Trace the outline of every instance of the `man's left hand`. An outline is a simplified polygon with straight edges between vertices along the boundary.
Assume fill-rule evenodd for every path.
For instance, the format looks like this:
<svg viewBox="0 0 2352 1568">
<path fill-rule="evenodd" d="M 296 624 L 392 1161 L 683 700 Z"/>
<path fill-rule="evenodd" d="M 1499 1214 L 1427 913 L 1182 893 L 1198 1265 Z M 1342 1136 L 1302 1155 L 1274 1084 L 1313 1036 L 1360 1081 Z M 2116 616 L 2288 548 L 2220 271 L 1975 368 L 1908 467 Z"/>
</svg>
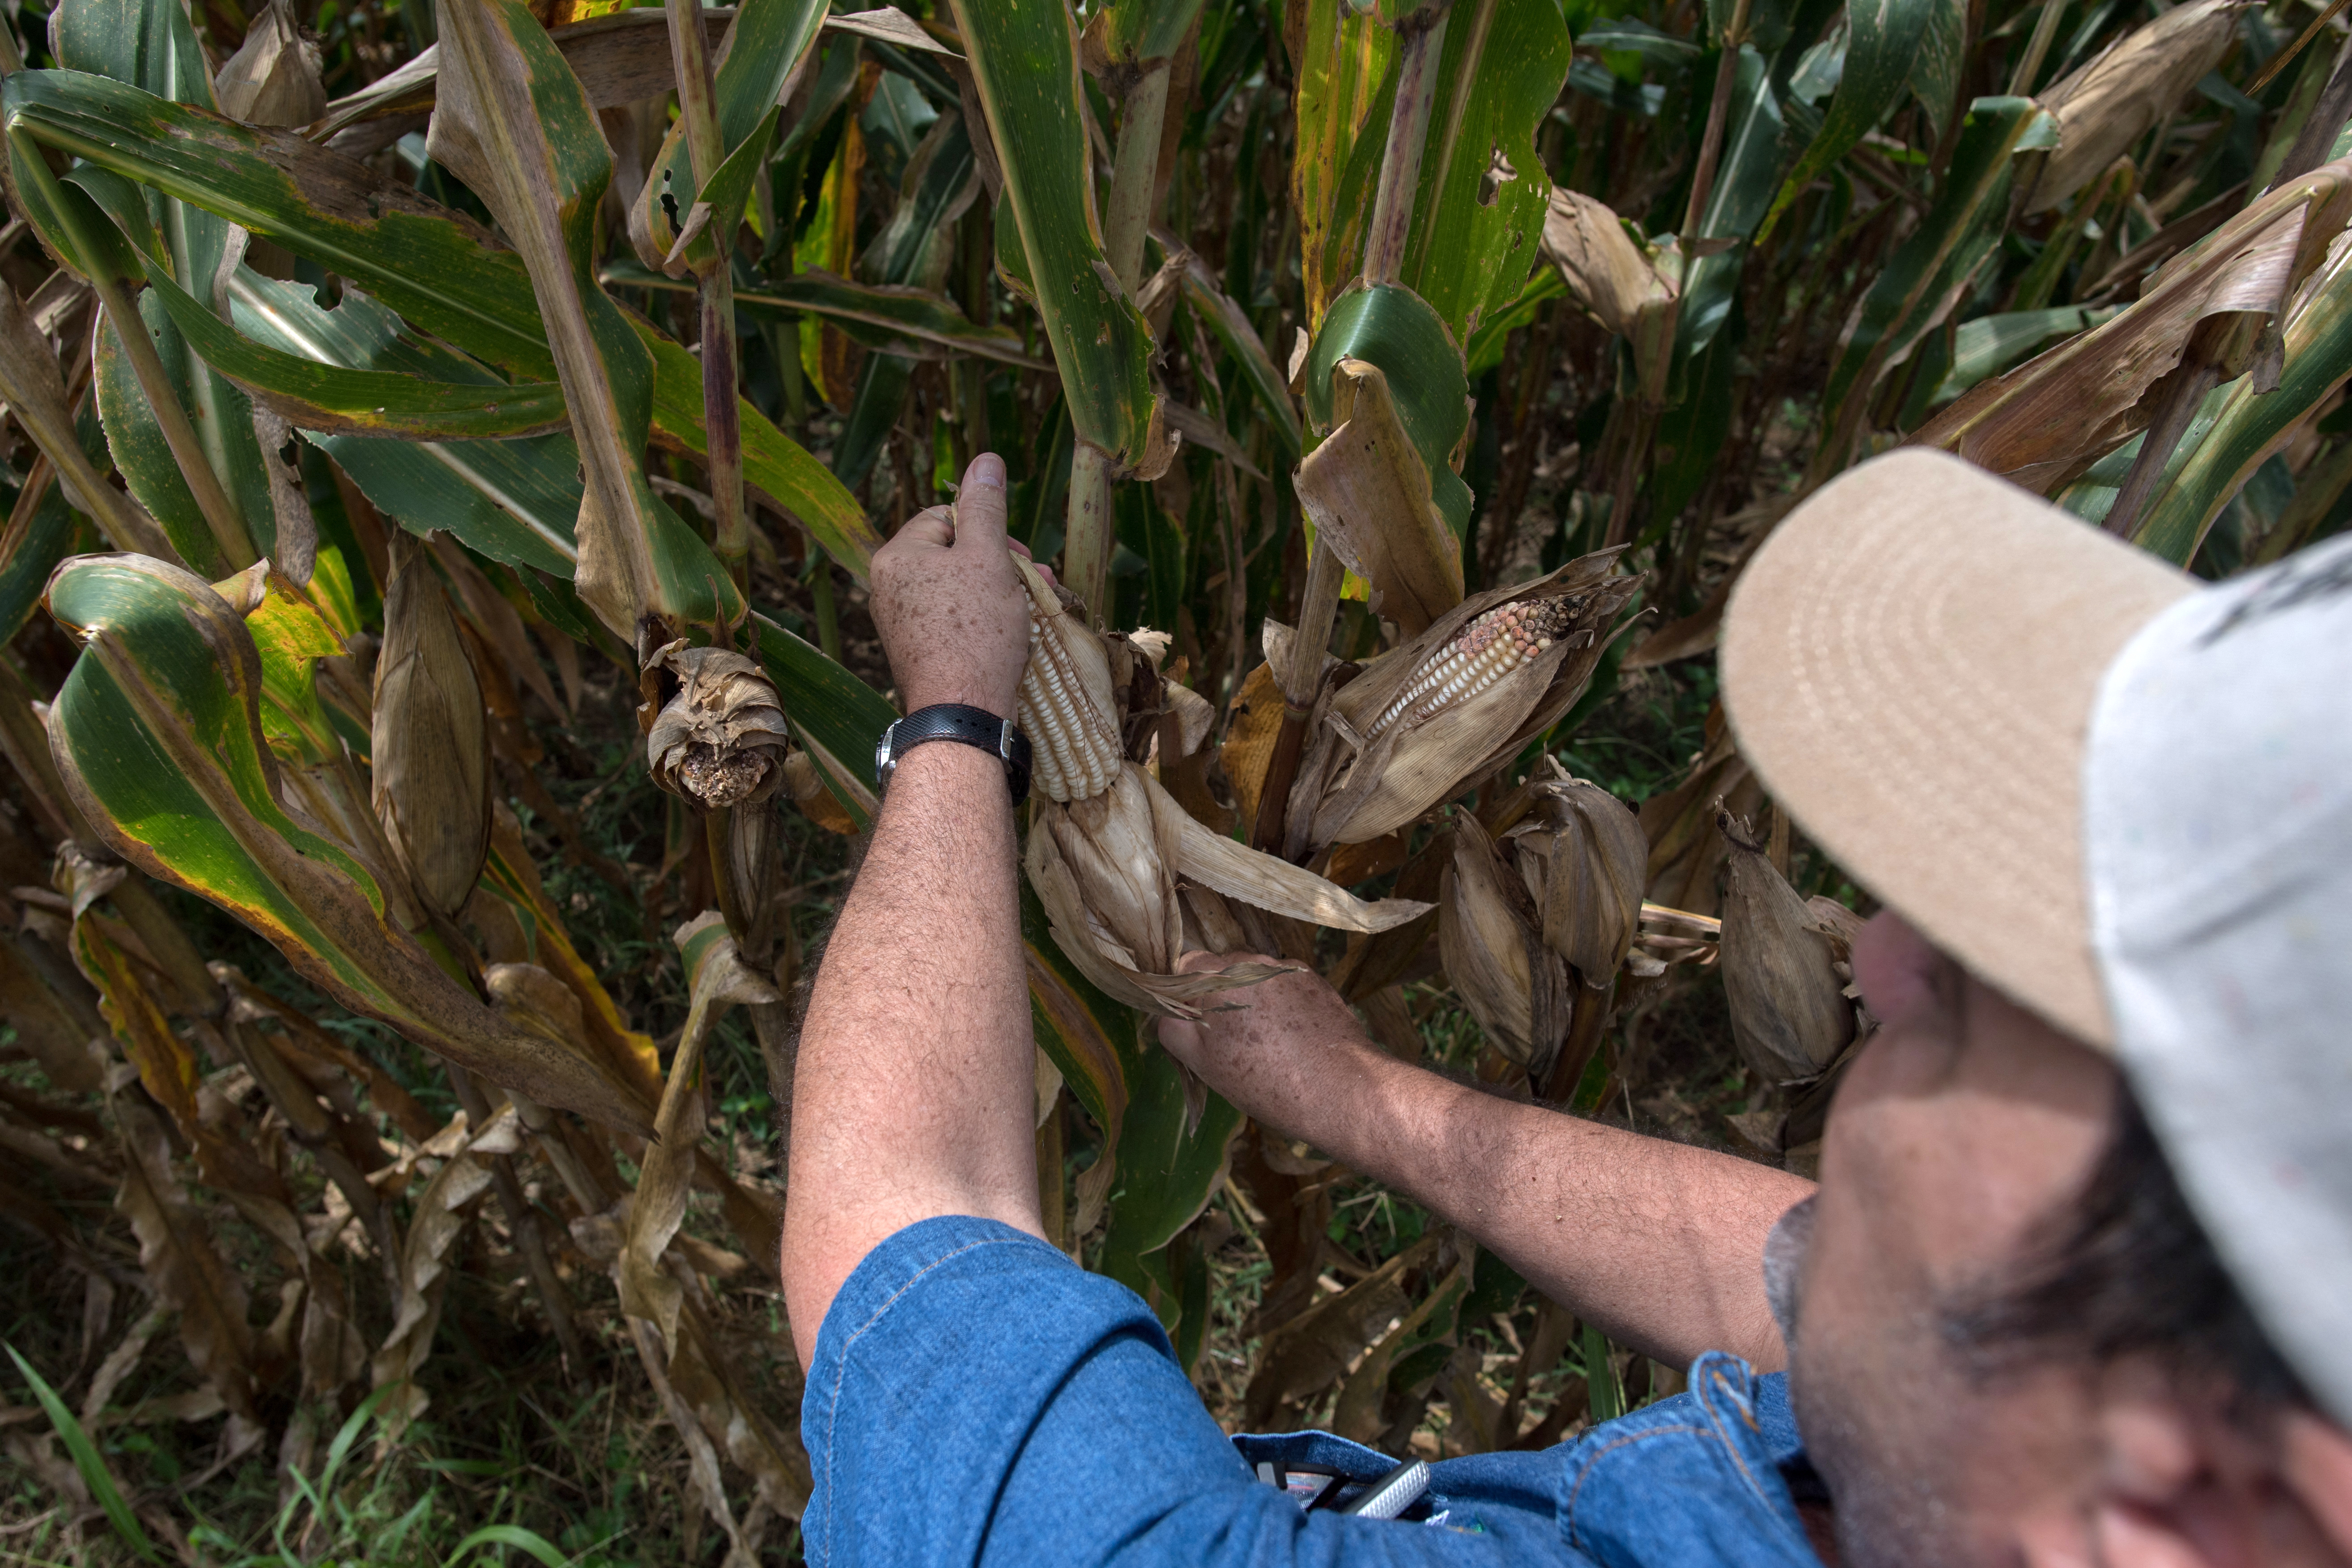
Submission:
<svg viewBox="0 0 2352 1568">
<path fill-rule="evenodd" d="M 1010 718 L 1029 650 L 1028 598 L 1009 559 L 1008 550 L 1027 551 L 1006 536 L 1005 466 L 994 453 L 973 458 L 953 505 L 932 507 L 911 517 L 873 558 L 871 607 L 906 712 L 940 703 L 961 703 Z"/>
</svg>

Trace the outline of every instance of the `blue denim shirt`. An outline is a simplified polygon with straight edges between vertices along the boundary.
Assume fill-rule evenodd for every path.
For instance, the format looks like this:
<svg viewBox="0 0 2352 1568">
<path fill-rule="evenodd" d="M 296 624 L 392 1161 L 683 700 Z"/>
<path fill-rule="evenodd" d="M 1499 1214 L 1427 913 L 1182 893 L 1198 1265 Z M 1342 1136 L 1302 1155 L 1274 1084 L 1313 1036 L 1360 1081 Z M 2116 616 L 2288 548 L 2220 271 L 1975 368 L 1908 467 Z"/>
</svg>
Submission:
<svg viewBox="0 0 2352 1568">
<path fill-rule="evenodd" d="M 1326 1433 L 1230 1439 L 1206 1413 L 1147 1305 L 1118 1283 L 1083 1271 L 1046 1244 L 992 1220 L 946 1216 L 908 1226 L 874 1249 L 843 1286 L 819 1333 L 801 1418 L 814 1483 L 803 1522 L 807 1559 L 814 1568 L 966 1563 L 1187 1568 L 1327 1564 L 1605 1564 L 1612 1568 L 1819 1568 L 1782 1470 L 1801 1458 L 1781 1376 L 1759 1377 L 1738 1358 L 1709 1352 L 1691 1368 L 1691 1389 L 1544 1452 L 1469 1456 L 1433 1465 L 1430 1520 L 1410 1523 L 1307 1511 L 1254 1475 L 1257 1459 L 1378 1477 L 1392 1461 Z"/>
</svg>

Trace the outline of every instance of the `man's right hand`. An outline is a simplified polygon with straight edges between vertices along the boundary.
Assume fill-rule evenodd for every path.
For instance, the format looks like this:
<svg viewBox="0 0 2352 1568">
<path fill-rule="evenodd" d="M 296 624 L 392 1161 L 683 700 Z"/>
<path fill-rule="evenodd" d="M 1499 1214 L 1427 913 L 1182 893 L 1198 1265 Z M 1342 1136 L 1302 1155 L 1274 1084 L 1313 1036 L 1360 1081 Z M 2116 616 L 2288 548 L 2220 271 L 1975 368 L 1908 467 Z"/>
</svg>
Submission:
<svg viewBox="0 0 2352 1568">
<path fill-rule="evenodd" d="M 909 519 L 872 559 L 870 606 L 906 712 L 940 703 L 961 703 L 1010 718 L 1029 651 L 1029 601 L 1008 556 L 1008 550 L 1027 551 L 1005 536 L 1007 504 L 1004 465 L 994 453 L 982 453 L 969 464 L 954 506 L 931 507 Z"/>
<path fill-rule="evenodd" d="M 1771 1371 L 1786 1355 L 1764 1295 L 1761 1244 L 1777 1218 L 1812 1187 L 1788 1173 L 1589 1121 L 1470 1087 L 1400 1060 L 1370 1042 L 1344 1000 L 1318 975 L 1296 972 L 1222 994 L 1202 1022 L 1161 1021 L 1162 1045 L 1246 1114 L 1288 1137 L 1300 1138 L 1356 1173 L 1384 1182 L 1477 1237 L 1544 1292 L 1619 1341 L 1676 1366 L 1707 1349 L 1728 1349 Z M 1181 967 L 1213 971 L 1242 959 L 1192 952 Z"/>
</svg>

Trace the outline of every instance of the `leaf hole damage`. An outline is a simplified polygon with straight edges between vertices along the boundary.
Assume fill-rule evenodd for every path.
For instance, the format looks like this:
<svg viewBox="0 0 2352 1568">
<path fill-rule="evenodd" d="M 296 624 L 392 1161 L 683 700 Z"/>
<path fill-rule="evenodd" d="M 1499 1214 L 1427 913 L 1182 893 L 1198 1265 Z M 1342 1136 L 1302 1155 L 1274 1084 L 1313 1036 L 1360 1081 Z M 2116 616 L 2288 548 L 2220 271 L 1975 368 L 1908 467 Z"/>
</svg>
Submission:
<svg viewBox="0 0 2352 1568">
<path fill-rule="evenodd" d="M 1501 187 L 1517 178 L 1517 172 L 1498 146 L 1493 146 L 1490 164 L 1481 179 L 1477 200 L 1481 206 L 1492 206 L 1499 195 Z"/>
</svg>

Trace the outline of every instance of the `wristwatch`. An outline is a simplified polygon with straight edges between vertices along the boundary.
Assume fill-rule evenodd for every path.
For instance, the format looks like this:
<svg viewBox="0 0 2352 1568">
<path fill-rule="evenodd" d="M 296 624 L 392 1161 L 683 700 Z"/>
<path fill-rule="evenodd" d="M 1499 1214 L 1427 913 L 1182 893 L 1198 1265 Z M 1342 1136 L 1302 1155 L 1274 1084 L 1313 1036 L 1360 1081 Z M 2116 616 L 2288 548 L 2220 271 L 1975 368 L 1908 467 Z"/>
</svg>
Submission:
<svg viewBox="0 0 2352 1568">
<path fill-rule="evenodd" d="M 916 745 L 939 739 L 958 742 L 994 753 L 1004 762 L 1013 804 L 1019 805 L 1026 796 L 1030 786 L 1032 746 L 1010 718 L 1003 718 L 976 707 L 949 702 L 928 706 L 892 722 L 882 733 L 876 749 L 875 760 L 877 783 L 885 792 L 898 760 Z"/>
</svg>

